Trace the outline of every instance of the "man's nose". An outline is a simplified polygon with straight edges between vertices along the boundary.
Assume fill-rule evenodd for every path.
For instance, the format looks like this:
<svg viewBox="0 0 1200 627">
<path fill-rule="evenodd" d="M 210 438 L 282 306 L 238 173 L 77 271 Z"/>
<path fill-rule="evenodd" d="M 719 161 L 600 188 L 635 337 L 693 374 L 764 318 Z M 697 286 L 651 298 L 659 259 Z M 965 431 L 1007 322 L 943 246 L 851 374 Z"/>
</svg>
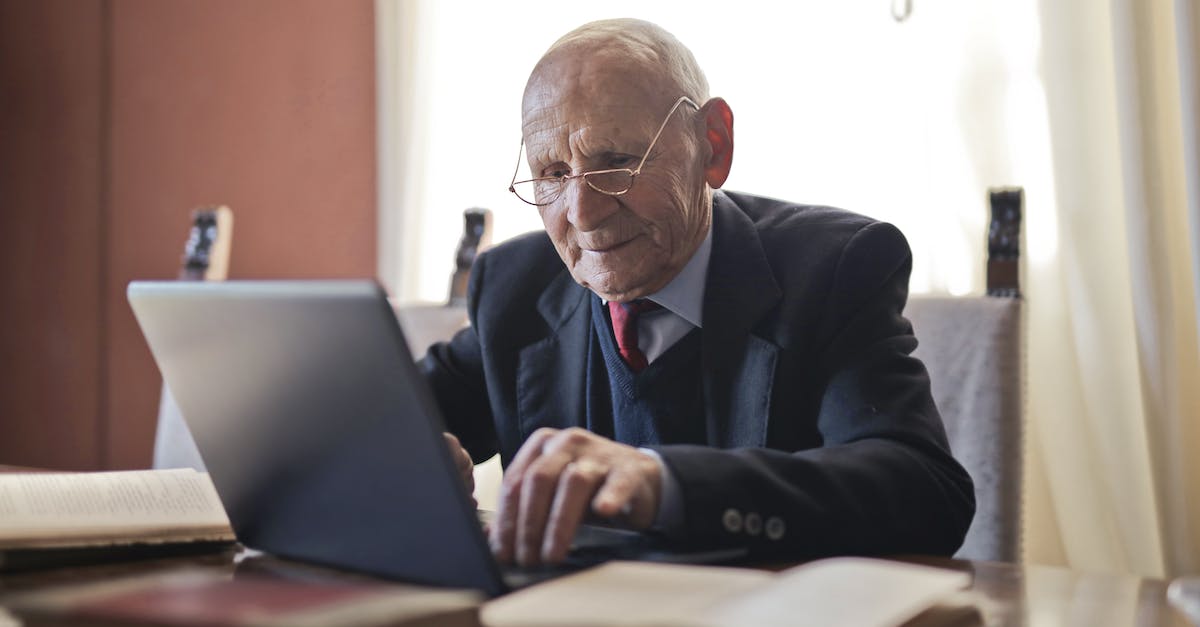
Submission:
<svg viewBox="0 0 1200 627">
<path fill-rule="evenodd" d="M 619 205 L 616 197 L 602 193 L 592 188 L 582 176 L 566 181 L 566 187 L 563 191 L 562 201 L 567 203 L 567 216 L 570 223 L 578 230 L 587 232 L 596 229 L 618 209 Z"/>
</svg>

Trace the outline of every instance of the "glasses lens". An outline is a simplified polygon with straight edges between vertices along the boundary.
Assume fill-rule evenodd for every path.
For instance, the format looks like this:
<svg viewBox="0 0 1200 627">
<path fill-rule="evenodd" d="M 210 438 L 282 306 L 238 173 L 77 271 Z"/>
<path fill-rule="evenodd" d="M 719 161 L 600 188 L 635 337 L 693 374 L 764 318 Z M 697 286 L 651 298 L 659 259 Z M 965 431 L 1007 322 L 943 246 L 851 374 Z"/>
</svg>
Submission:
<svg viewBox="0 0 1200 627">
<path fill-rule="evenodd" d="M 556 179 L 544 179 L 518 182 L 513 185 L 513 190 L 520 199 L 530 204 L 543 205 L 553 202 L 561 194 L 562 182 Z"/>
<path fill-rule="evenodd" d="M 609 194 L 621 194 L 629 190 L 633 182 L 633 171 L 625 169 L 604 172 L 590 173 L 586 175 L 588 184 L 598 191 Z"/>
</svg>

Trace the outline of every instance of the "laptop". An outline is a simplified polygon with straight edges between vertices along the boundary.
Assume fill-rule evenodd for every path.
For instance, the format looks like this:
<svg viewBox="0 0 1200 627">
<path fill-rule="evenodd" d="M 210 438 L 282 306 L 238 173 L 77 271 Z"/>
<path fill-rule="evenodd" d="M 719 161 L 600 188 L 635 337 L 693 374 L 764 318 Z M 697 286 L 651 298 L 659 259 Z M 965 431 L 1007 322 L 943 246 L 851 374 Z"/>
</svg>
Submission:
<svg viewBox="0 0 1200 627">
<path fill-rule="evenodd" d="M 335 281 L 132 282 L 127 297 L 167 385 L 179 407 L 241 543 L 268 553 L 417 583 L 476 589 L 492 596 L 570 569 L 501 569 L 492 556 L 473 505 L 443 439 L 444 423 L 383 290 L 373 281 Z M 580 566 L 611 557 L 694 563 L 727 561 L 741 555 L 736 551 L 677 553 L 646 535 L 623 530 L 586 528 L 577 536 L 572 564 Z"/>
</svg>

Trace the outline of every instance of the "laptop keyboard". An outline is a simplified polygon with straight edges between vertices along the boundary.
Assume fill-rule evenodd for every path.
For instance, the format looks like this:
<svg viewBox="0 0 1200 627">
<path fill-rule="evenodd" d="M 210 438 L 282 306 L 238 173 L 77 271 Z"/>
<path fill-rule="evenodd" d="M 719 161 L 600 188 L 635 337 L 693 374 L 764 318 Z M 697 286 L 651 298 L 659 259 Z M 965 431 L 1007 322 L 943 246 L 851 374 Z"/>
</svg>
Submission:
<svg viewBox="0 0 1200 627">
<path fill-rule="evenodd" d="M 745 547 L 720 549 L 705 551 L 680 551 L 660 537 L 626 529 L 587 524 L 579 528 L 567 557 L 563 563 L 555 565 L 545 565 L 534 567 L 502 566 L 504 582 L 512 588 L 519 588 L 615 560 L 635 560 L 695 564 L 715 564 L 736 561 L 746 555 Z M 480 510 L 478 513 L 481 525 L 492 519 L 494 512 Z"/>
</svg>

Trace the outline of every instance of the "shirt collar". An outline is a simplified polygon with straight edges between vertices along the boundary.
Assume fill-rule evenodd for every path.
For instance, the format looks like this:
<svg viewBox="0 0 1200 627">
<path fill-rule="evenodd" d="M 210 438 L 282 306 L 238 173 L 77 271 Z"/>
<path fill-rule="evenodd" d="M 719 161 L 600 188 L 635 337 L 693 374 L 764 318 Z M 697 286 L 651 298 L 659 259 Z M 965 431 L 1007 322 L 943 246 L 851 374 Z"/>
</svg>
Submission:
<svg viewBox="0 0 1200 627">
<path fill-rule="evenodd" d="M 674 313 L 697 327 L 702 327 L 702 317 L 707 273 L 712 247 L 712 220 L 705 238 L 682 270 L 662 289 L 646 297 Z"/>
</svg>

